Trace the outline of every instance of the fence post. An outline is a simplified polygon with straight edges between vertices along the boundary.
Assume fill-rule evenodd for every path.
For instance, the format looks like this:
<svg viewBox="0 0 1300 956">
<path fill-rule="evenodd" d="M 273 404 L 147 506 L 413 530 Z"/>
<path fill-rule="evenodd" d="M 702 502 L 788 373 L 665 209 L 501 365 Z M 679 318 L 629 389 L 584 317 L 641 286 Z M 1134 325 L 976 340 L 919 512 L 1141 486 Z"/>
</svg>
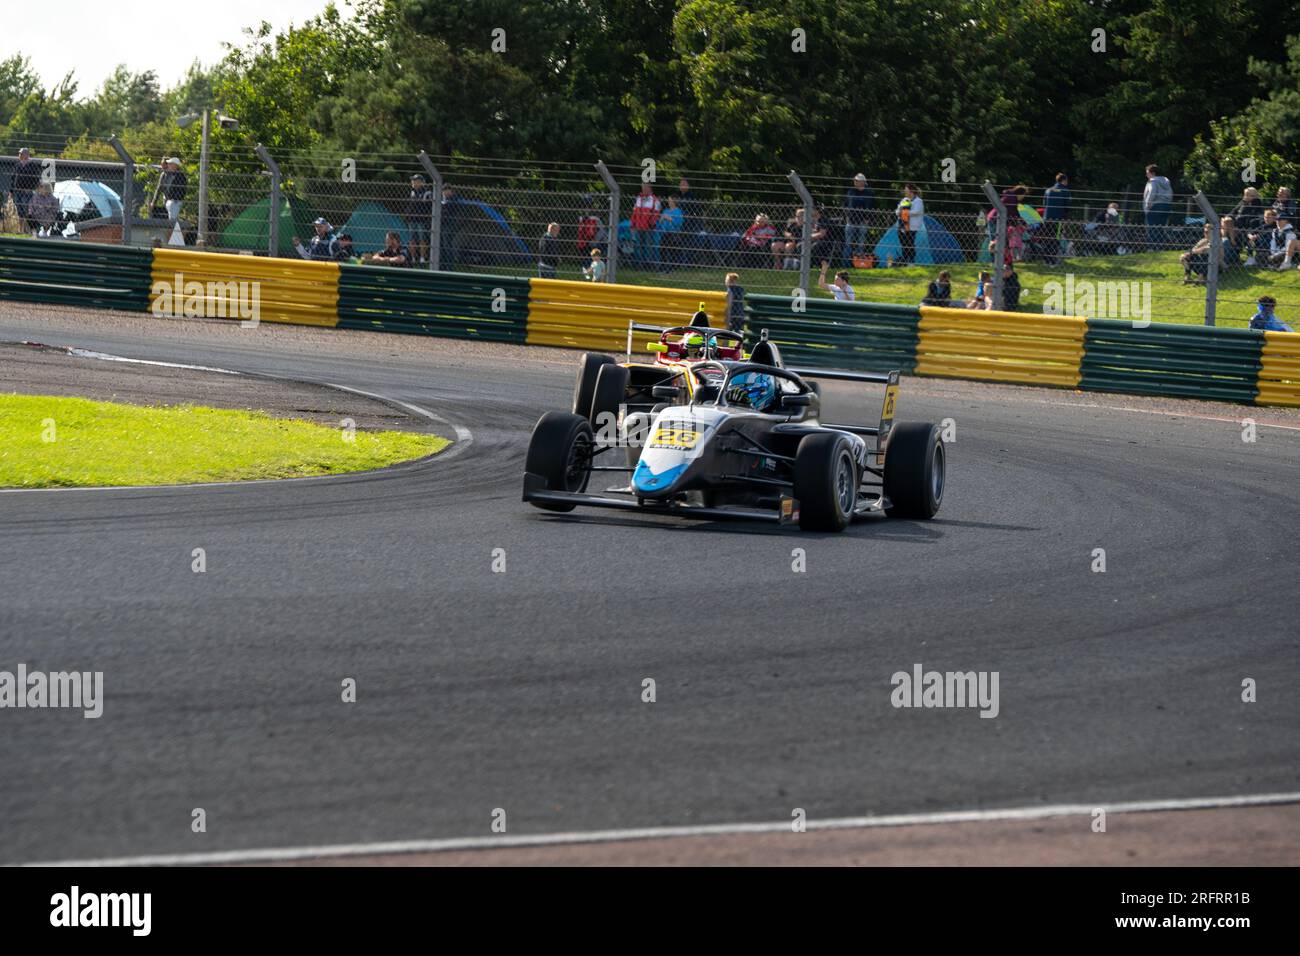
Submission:
<svg viewBox="0 0 1300 956">
<path fill-rule="evenodd" d="M 800 288 L 806 297 L 809 293 L 811 260 L 811 241 L 814 213 L 814 199 L 796 172 L 792 169 L 788 175 L 789 181 L 802 202 L 805 214 L 803 224 L 800 261 Z"/>
<path fill-rule="evenodd" d="M 419 162 L 430 178 L 433 195 L 430 214 L 428 265 L 429 271 L 439 271 L 441 242 L 443 177 L 426 152 L 422 149 L 418 155 Z"/>
<path fill-rule="evenodd" d="M 618 235 L 619 213 L 621 202 L 621 190 L 603 160 L 598 160 L 594 165 L 609 192 L 608 236 L 607 273 L 607 282 L 612 283 L 616 281 L 618 258 Z"/>
<path fill-rule="evenodd" d="M 134 185 L 135 165 L 134 160 L 117 137 L 113 135 L 107 140 L 124 164 L 124 174 L 123 189 L 121 197 L 123 209 L 122 240 L 123 245 L 131 245 L 132 237 L 132 223 L 135 213 L 133 196 L 134 192 Z"/>
<path fill-rule="evenodd" d="M 279 166 L 263 145 L 259 143 L 255 148 L 256 155 L 268 168 L 271 178 L 269 222 L 268 255 L 272 257 L 278 256 L 279 241 L 279 222 L 281 202 L 281 172 Z"/>
<path fill-rule="evenodd" d="M 1216 322 L 1217 287 L 1219 268 L 1219 255 L 1222 249 L 1221 230 L 1219 219 L 1216 211 L 1203 191 L 1198 191 L 1193 198 L 1205 216 L 1211 232 L 1206 287 L 1205 314 L 1204 325 L 1214 327 Z"/>
<path fill-rule="evenodd" d="M 981 187 L 997 213 L 997 232 L 992 267 L 994 310 L 1003 309 L 1003 273 L 1007 240 L 1007 210 L 994 186 L 987 179 Z"/>
</svg>

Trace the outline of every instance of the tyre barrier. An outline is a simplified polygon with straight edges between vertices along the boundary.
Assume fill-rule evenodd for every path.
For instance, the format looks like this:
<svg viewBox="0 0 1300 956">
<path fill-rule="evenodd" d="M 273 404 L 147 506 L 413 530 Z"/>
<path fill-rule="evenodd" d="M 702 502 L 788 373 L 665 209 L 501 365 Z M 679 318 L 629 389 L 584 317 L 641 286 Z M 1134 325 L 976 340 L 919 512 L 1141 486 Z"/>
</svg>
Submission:
<svg viewBox="0 0 1300 956">
<path fill-rule="evenodd" d="M 523 344 L 526 339 L 530 280 L 470 274 L 431 272 L 414 269 L 343 264 L 339 275 L 338 327 Z"/>
<path fill-rule="evenodd" d="M 155 314 L 247 319 L 254 303 L 260 321 L 327 327 L 338 326 L 339 265 L 335 263 L 202 252 L 198 250 L 154 248 L 150 305 Z"/>
<path fill-rule="evenodd" d="M 917 359 L 918 327 L 921 311 L 915 306 L 851 302 L 837 302 L 821 299 L 797 301 L 788 297 L 746 294 L 748 342 L 756 341 L 764 328 L 787 361 L 796 366 L 833 367 L 856 371 L 889 371 L 898 369 L 906 373 L 914 373 Z"/>
<path fill-rule="evenodd" d="M 1256 401 L 1264 334 L 1254 330 L 1154 324 L 1138 329 L 1131 322 L 1103 319 L 1088 319 L 1079 387 L 1090 390 L 1249 403 Z"/>
<path fill-rule="evenodd" d="M 150 250 L 67 241 L 60 239 L 37 239 L 0 237 L 0 299 L 133 311 L 147 311 L 150 301 L 152 256 Z"/>
<path fill-rule="evenodd" d="M 527 317 L 527 344 L 589 349 L 595 351 L 622 351 L 627 345 L 629 321 L 660 326 L 687 325 L 702 303 L 714 326 L 724 327 L 728 298 L 725 292 L 703 292 L 683 289 L 607 284 L 551 279 L 530 279 Z M 639 350 L 655 336 L 637 335 L 634 341 L 634 350 Z"/>
<path fill-rule="evenodd" d="M 1086 324 L 1084 318 L 923 306 L 921 310 L 915 372 L 919 375 L 978 379 L 1021 384 L 1077 388 L 1081 377 L 1080 366 L 1083 355 Z"/>
<path fill-rule="evenodd" d="M 1300 333 L 1270 332 L 1262 332 L 1264 343 L 1260 352 L 1261 366 L 1257 375 L 1258 393 L 1256 399 L 1257 404 L 1300 406 Z"/>
</svg>

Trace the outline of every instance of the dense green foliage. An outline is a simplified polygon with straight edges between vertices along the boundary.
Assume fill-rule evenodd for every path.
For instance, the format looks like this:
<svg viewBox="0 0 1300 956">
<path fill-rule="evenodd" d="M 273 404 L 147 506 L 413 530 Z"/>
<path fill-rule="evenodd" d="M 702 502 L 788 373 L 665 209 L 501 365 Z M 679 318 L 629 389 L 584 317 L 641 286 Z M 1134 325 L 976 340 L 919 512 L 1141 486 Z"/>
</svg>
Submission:
<svg viewBox="0 0 1300 956">
<path fill-rule="evenodd" d="M 169 118 L 215 100 L 243 121 L 240 139 L 282 149 L 316 148 L 406 154 L 423 147 L 434 154 L 634 163 L 647 156 L 683 168 L 835 175 L 862 168 L 872 178 L 938 180 L 943 159 L 954 159 L 959 179 L 1043 182 L 1063 168 L 1080 188 L 1112 189 L 1139 181 L 1146 162 L 1159 161 L 1185 187 L 1237 193 L 1244 159 L 1254 158 L 1261 186 L 1295 181 L 1300 150 L 1300 7 L 1291 0 L 759 0 L 352 0 L 353 11 L 332 9 L 282 34 L 254 26 L 214 68 L 195 67 L 179 87 L 162 92 L 154 75 L 120 68 L 92 97 L 80 97 L 72 74 L 47 92 L 21 56 L 0 63 L 0 148 L 7 151 L 32 138 L 118 135 L 183 146 L 195 133 L 178 131 Z"/>
</svg>

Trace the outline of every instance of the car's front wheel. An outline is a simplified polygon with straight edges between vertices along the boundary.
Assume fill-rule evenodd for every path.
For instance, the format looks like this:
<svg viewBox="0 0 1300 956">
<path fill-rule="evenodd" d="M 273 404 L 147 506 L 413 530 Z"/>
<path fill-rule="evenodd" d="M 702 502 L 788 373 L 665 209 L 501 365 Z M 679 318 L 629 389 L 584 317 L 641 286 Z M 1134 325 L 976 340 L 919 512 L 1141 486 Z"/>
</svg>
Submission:
<svg viewBox="0 0 1300 956">
<path fill-rule="evenodd" d="M 889 504 L 885 512 L 892 517 L 931 519 L 937 512 L 942 502 L 946 479 L 946 453 L 939 426 L 928 423 L 902 423 L 894 426 L 889 436 L 885 459 L 883 490 Z"/>
<path fill-rule="evenodd" d="M 570 493 L 580 493 L 585 491 L 591 472 L 591 464 L 594 447 L 594 436 L 590 423 L 582 416 L 561 412 L 547 412 L 536 424 L 529 442 L 525 468 L 526 472 L 540 476 L 546 483 L 546 490 Z M 563 512 L 573 511 L 575 505 L 571 503 L 532 501 L 535 506 L 544 510 Z"/>
<path fill-rule="evenodd" d="M 802 530 L 842 532 L 851 522 L 856 505 L 859 482 L 858 466 L 850 442 L 843 434 L 829 433 L 808 434 L 799 442 L 794 463 L 794 495 L 800 505 L 799 523 Z"/>
</svg>

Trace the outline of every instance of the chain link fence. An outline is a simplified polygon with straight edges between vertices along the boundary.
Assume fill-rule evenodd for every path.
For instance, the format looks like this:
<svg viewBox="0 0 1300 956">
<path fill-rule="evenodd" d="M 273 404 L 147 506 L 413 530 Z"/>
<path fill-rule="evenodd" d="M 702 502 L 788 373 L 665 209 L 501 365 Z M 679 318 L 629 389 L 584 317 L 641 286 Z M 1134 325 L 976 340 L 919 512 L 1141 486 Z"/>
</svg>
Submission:
<svg viewBox="0 0 1300 956">
<path fill-rule="evenodd" d="M 992 307 L 1127 319 L 1245 325 L 1261 295 L 1273 295 L 1283 317 L 1300 309 L 1300 243 L 1294 231 L 1295 199 L 1288 188 L 1266 196 L 1249 186 L 1241 197 L 1168 193 L 1145 197 L 1137 186 L 1121 192 L 947 181 L 898 182 L 867 178 L 847 169 L 842 180 L 767 174 L 741 175 L 678 169 L 646 159 L 639 167 L 420 155 L 353 155 L 308 151 L 271 154 L 221 136 L 198 156 L 170 156 L 165 143 L 36 138 L 27 159 L 0 156 L 0 187 L 5 199 L 0 232 L 56 239 L 201 246 L 212 251 L 342 260 L 427 269 L 720 290 L 729 272 L 749 291 L 976 308 Z"/>
</svg>

